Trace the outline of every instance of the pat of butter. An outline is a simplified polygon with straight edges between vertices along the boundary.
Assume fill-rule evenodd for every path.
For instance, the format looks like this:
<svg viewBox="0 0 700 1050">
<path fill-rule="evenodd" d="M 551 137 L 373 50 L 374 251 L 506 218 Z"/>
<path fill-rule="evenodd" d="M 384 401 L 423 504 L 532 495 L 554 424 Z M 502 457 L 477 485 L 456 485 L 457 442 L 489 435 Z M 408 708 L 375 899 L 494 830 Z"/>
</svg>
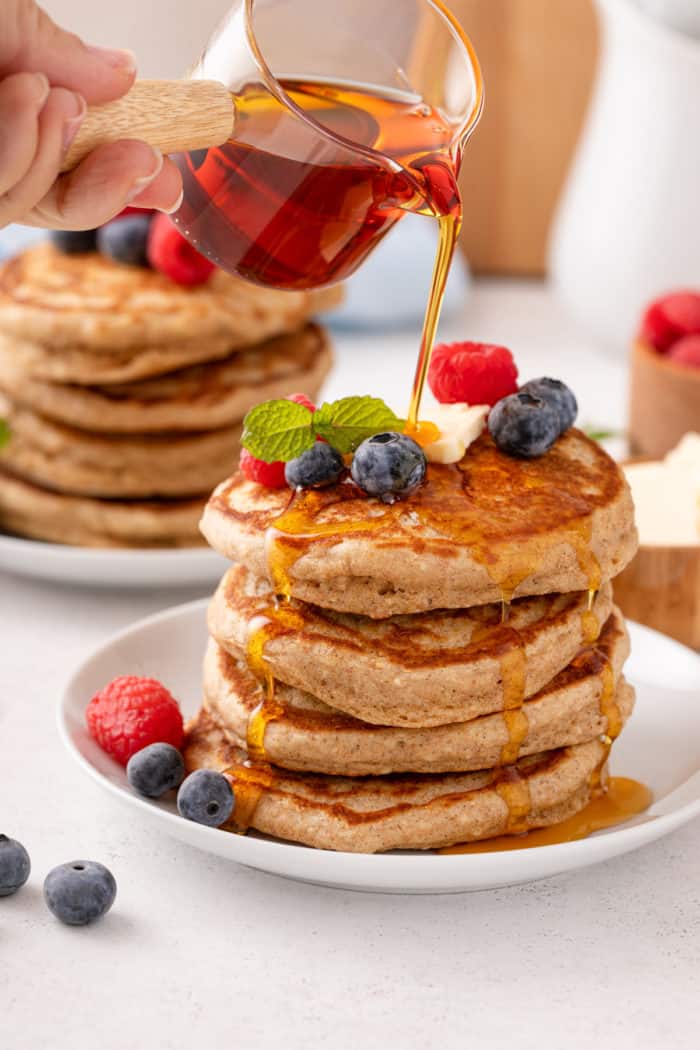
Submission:
<svg viewBox="0 0 700 1050">
<path fill-rule="evenodd" d="M 490 409 L 488 405 L 469 405 L 465 403 L 439 405 L 431 411 L 431 421 L 440 429 L 440 437 L 423 449 L 429 462 L 447 464 L 458 462 L 463 456 L 466 450 L 480 435 L 484 429 Z"/>
<path fill-rule="evenodd" d="M 632 491 L 641 545 L 649 546 L 687 546 L 700 544 L 700 434 L 687 434 L 680 443 L 663 461 L 628 465 L 624 469 Z"/>
</svg>

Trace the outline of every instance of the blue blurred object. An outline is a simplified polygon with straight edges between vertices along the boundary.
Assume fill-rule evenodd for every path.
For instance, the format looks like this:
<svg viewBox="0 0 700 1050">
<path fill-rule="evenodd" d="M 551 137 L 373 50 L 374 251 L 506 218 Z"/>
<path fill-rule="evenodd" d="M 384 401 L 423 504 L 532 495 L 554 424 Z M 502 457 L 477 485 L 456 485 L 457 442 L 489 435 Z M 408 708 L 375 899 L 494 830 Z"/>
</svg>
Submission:
<svg viewBox="0 0 700 1050">
<path fill-rule="evenodd" d="M 32 245 L 47 238 L 47 231 L 19 225 L 10 225 L 4 229 L 0 230 L 0 260 L 7 258 Z"/>
<path fill-rule="evenodd" d="M 364 264 L 345 284 L 346 297 L 342 306 L 324 317 L 324 321 L 334 327 L 344 329 L 384 330 L 414 328 L 422 323 L 428 295 L 437 240 L 437 223 L 421 216 L 407 215 L 373 252 Z M 451 313 L 461 309 L 469 294 L 471 280 L 468 266 L 462 254 L 457 250 L 448 282 L 443 310 L 443 319 L 447 319 Z"/>
</svg>

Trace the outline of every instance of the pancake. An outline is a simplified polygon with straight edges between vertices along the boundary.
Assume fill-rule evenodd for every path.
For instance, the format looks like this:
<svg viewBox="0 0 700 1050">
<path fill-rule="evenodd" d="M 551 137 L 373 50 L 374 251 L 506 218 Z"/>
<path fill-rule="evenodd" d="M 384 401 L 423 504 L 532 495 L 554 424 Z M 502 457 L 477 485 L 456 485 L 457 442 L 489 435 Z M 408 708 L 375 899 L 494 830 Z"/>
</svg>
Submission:
<svg viewBox="0 0 700 1050">
<path fill-rule="evenodd" d="M 9 369 L 28 380 L 34 379 L 52 383 L 66 383 L 86 385 L 124 383 L 168 373 L 199 363 L 229 358 L 236 349 L 227 335 L 211 336 L 206 339 L 183 340 L 166 346 L 140 347 L 118 351 L 95 353 L 91 350 L 74 346 L 59 349 L 6 334 L 0 330 L 0 366 L 7 375 Z"/>
<path fill-rule="evenodd" d="M 274 719 L 268 722 L 264 734 L 264 754 L 268 761 L 283 768 L 350 776 L 378 775 L 401 772 L 448 772 L 490 768 L 531 754 L 588 741 L 606 733 L 615 737 L 631 713 L 635 694 L 620 674 L 629 652 L 629 641 L 621 614 L 616 609 L 605 626 L 597 645 L 584 648 L 571 663 L 521 707 L 514 740 L 508 713 L 487 715 L 464 722 L 428 728 L 400 728 L 371 725 L 335 710 L 307 692 L 275 682 Z M 263 700 L 263 689 L 242 659 L 234 659 L 212 640 L 206 653 L 204 669 L 204 706 L 232 745 L 246 747 L 247 732 Z"/>
<path fill-rule="evenodd" d="M 441 725 L 466 720 L 517 704 L 541 688 L 563 669 L 609 618 L 613 592 L 607 583 L 595 598 L 589 617 L 587 592 L 522 598 L 512 603 L 507 624 L 501 624 L 501 606 L 481 606 L 466 610 L 440 611 L 378 620 L 327 611 L 292 601 L 276 612 L 269 586 L 237 564 L 224 577 L 209 607 L 209 630 L 218 643 L 235 657 L 245 654 L 253 630 L 262 628 L 263 656 L 274 678 L 311 694 L 333 707 L 373 724 L 414 727 Z"/>
<path fill-rule="evenodd" d="M 598 588 L 624 568 L 636 551 L 637 539 L 630 490 L 620 469 L 599 445 L 572 428 L 544 456 L 530 460 L 512 458 L 500 452 L 486 433 L 469 448 L 460 463 L 448 466 L 429 464 L 426 481 L 404 499 L 389 505 L 363 494 L 345 478 L 327 489 L 303 491 L 290 500 L 289 492 L 267 490 L 237 474 L 219 486 L 206 506 L 201 529 L 212 547 L 227 558 L 245 563 L 257 576 L 271 575 L 277 591 L 323 607 L 379 618 L 431 609 L 462 608 L 523 596 Z"/>
<path fill-rule="evenodd" d="M 46 242 L 24 252 L 0 266 L 0 330 L 19 339 L 39 343 L 55 349 L 83 347 L 96 352 L 163 346 L 184 341 L 224 336 L 230 340 L 229 349 L 250 345 L 275 335 L 298 328 L 312 314 L 329 303 L 329 294 L 273 290 L 248 283 L 217 269 L 207 283 L 193 288 L 181 286 L 156 271 L 123 265 L 95 253 L 65 255 Z"/>
<path fill-rule="evenodd" d="M 203 544 L 196 525 L 202 510 L 202 500 L 138 501 L 117 502 L 62 495 L 21 480 L 0 468 L 0 529 L 22 536 L 58 543 L 89 547 L 193 547 Z"/>
<path fill-rule="evenodd" d="M 226 427 L 239 422 L 251 406 L 261 401 L 281 397 L 300 389 L 315 397 L 331 365 L 331 355 L 327 336 L 318 326 L 309 324 L 296 333 L 276 337 L 217 362 L 194 366 L 153 379 L 101 388 L 51 383 L 26 376 L 11 347 L 0 345 L 0 388 L 15 402 L 56 421 L 86 430 L 117 433 L 149 433 L 161 431 L 207 430 Z"/>
<path fill-rule="evenodd" d="M 241 425 L 190 434 L 98 435 L 52 422 L 28 410 L 15 407 L 0 395 L 0 418 L 5 418 L 10 425 L 11 439 L 0 451 L 0 463 L 17 476 L 46 488 L 70 494 L 109 498 L 137 498 L 206 496 L 239 459 Z"/>
<path fill-rule="evenodd" d="M 250 827 L 276 837 L 323 849 L 370 853 L 398 849 L 431 849 L 559 823 L 583 808 L 589 800 L 609 748 L 599 740 L 527 757 L 504 769 L 456 774 L 422 774 L 350 779 L 284 771 L 275 766 L 245 766 L 246 753 L 232 746 L 210 714 L 202 711 L 188 728 L 184 752 L 187 769 L 208 768 L 230 772 L 237 799 L 230 829 Z"/>
</svg>

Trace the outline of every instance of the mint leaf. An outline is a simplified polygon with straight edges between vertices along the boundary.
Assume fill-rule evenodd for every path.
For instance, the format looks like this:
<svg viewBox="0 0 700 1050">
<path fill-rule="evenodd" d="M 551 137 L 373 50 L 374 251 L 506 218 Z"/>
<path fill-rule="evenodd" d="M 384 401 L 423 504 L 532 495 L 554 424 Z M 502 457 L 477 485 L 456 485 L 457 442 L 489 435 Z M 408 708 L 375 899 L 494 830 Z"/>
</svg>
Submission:
<svg viewBox="0 0 700 1050">
<path fill-rule="evenodd" d="M 314 413 L 312 425 L 316 433 L 344 455 L 354 451 L 361 442 L 372 435 L 388 430 L 403 430 L 404 424 L 381 399 L 365 396 L 350 396 L 331 403 L 325 403 Z"/>
<path fill-rule="evenodd" d="M 583 426 L 583 431 L 589 439 L 598 442 L 604 441 L 616 437 L 622 436 L 621 432 L 617 430 L 597 428 L 594 426 Z"/>
<path fill-rule="evenodd" d="M 6 421 L 0 418 L 0 449 L 9 442 L 11 434 L 10 428 Z"/>
<path fill-rule="evenodd" d="M 263 402 L 249 411 L 244 420 L 242 444 L 252 455 L 265 462 L 281 461 L 288 462 L 315 444 L 315 435 L 312 425 L 312 413 L 307 407 L 284 399 Z"/>
</svg>

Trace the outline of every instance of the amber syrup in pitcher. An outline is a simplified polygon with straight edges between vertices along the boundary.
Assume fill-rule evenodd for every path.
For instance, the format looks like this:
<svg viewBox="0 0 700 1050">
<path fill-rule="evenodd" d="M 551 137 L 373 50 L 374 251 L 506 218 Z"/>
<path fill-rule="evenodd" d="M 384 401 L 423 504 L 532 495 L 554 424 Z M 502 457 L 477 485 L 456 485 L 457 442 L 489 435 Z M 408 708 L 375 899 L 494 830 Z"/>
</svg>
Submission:
<svg viewBox="0 0 700 1050">
<path fill-rule="evenodd" d="M 284 80 L 281 85 L 297 110 L 313 119 L 313 124 L 258 85 L 235 96 L 236 119 L 235 136 L 221 147 L 189 154 L 180 159 L 185 187 L 184 203 L 174 219 L 195 245 L 206 244 L 206 253 L 217 265 L 257 283 L 284 289 L 304 289 L 333 283 L 348 277 L 407 211 L 439 219 L 440 242 L 410 419 L 415 420 L 447 275 L 461 221 L 461 202 L 456 180 L 462 146 L 453 127 L 440 112 L 410 93 L 379 94 L 364 87 L 320 81 Z M 331 134 L 319 132 L 319 125 Z"/>
</svg>

